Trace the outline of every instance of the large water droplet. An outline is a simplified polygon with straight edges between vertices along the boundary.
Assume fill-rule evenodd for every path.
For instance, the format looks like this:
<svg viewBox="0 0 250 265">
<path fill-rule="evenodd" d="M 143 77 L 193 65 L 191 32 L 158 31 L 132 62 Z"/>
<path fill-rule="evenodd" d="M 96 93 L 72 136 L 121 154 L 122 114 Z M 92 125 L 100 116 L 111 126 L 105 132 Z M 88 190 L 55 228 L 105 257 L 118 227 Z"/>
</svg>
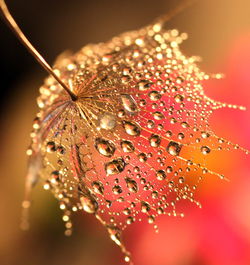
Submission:
<svg viewBox="0 0 250 265">
<path fill-rule="evenodd" d="M 104 138 L 96 138 L 95 143 L 95 147 L 98 152 L 102 155 L 107 157 L 111 157 L 114 154 L 115 150 L 115 146 L 111 141 L 103 139 Z"/>
</svg>

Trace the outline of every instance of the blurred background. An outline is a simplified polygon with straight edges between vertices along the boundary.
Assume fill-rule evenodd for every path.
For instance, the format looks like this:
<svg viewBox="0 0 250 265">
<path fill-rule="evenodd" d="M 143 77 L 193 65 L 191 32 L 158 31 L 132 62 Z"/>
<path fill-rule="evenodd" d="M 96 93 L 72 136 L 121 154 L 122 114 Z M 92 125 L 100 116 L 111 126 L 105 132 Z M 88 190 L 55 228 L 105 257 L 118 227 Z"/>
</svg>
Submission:
<svg viewBox="0 0 250 265">
<path fill-rule="evenodd" d="M 69 265 L 114 265 L 124 264 L 119 249 L 111 242 L 102 226 L 91 216 L 83 213 L 74 217 L 75 227 L 72 237 L 65 237 L 61 213 L 56 202 L 50 193 L 45 191 L 38 185 L 33 193 L 34 202 L 31 213 L 31 229 L 27 232 L 20 231 L 19 226 L 21 201 L 23 196 L 24 179 L 26 168 L 26 159 L 25 150 L 29 143 L 29 135 L 33 119 L 37 111 L 36 100 L 39 88 L 47 74 L 43 70 L 17 40 L 7 27 L 0 20 L 0 66 L 1 110 L 0 125 L 0 265 Z M 125 234 L 125 240 L 134 257 L 135 265 L 250 265 L 250 158 L 239 151 L 231 151 L 214 161 L 212 167 L 229 177 L 230 182 L 226 182 L 213 177 L 204 181 L 195 197 L 203 204 L 202 210 L 192 205 L 188 208 L 183 219 L 163 216 L 157 220 L 161 232 L 157 235 L 148 223 L 134 223 Z M 206 83 L 205 88 L 206 94 L 218 100 L 247 106 L 247 111 L 225 109 L 216 111 L 211 118 L 211 126 L 217 134 L 250 149 L 250 0 L 200 0 L 167 23 L 167 29 L 175 28 L 189 34 L 189 38 L 182 46 L 183 52 L 188 55 L 198 55 L 202 57 L 201 69 L 209 73 L 223 72 L 227 76 L 222 80 L 213 80 Z M 67 49 L 76 51 L 86 44 L 105 41 L 122 32 L 138 28 L 150 22 L 158 16 L 169 11 L 181 2 L 176 0 L 127 0 L 85 1 L 81 0 L 67 1 L 31 0 L 7 1 L 10 10 L 25 33 L 39 51 L 40 51 L 51 64 L 58 54 Z"/>
</svg>

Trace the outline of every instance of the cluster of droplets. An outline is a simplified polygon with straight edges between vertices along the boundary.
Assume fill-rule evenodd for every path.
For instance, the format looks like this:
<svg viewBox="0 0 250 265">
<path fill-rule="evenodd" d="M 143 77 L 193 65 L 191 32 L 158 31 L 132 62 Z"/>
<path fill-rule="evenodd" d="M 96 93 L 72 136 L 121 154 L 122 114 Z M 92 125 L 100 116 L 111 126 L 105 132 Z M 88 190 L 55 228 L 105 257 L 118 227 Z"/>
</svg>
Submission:
<svg viewBox="0 0 250 265">
<path fill-rule="evenodd" d="M 71 212 L 84 211 L 94 215 L 106 228 L 111 238 L 124 252 L 126 261 L 130 262 L 130 255 L 122 241 L 122 232 L 128 225 L 145 218 L 158 231 L 155 221 L 158 216 L 164 214 L 171 216 L 184 216 L 176 211 L 176 204 L 181 200 L 188 200 L 200 206 L 199 202 L 194 199 L 194 194 L 198 184 L 206 174 L 213 174 L 223 178 L 221 174 L 214 172 L 207 168 L 204 157 L 222 150 L 241 148 L 224 139 L 217 137 L 210 127 L 208 120 L 214 109 L 225 107 L 238 108 L 234 105 L 229 105 L 212 100 L 205 95 L 202 86 L 202 81 L 211 77 L 199 69 L 196 63 L 197 57 L 186 58 L 179 49 L 179 44 L 187 38 L 187 34 L 179 34 L 177 30 L 164 31 L 159 23 L 140 30 L 123 34 L 106 43 L 86 46 L 76 54 L 63 54 L 55 64 L 56 73 L 72 90 L 78 98 L 74 102 L 51 77 L 47 78 L 44 85 L 40 89 L 41 94 L 38 100 L 39 111 L 33 125 L 33 130 L 31 134 L 32 142 L 27 152 L 30 158 L 28 174 L 29 188 L 40 178 L 44 181 L 44 188 L 51 191 L 58 200 L 65 224 L 67 236 L 72 232 Z M 195 156 L 199 156 L 201 161 L 194 161 Z M 30 206 L 24 203 L 26 209 Z"/>
</svg>

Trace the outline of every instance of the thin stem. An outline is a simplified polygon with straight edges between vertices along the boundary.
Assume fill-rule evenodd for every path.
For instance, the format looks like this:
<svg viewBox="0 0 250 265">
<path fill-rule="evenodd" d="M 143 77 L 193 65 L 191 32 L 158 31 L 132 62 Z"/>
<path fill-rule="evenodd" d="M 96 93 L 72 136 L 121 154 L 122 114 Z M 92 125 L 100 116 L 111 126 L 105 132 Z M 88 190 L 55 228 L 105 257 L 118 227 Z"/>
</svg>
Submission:
<svg viewBox="0 0 250 265">
<path fill-rule="evenodd" d="M 0 0 L 0 13 L 3 17 L 6 23 L 11 29 L 17 37 L 21 42 L 28 50 L 38 62 L 47 72 L 53 76 L 69 95 L 73 101 L 77 100 L 77 97 L 68 87 L 60 78 L 54 71 L 52 68 L 46 61 L 42 56 L 34 47 L 26 37 L 21 30 L 10 13 L 6 5 L 4 0 Z"/>
<path fill-rule="evenodd" d="M 154 20 L 152 24 L 154 25 L 157 24 L 163 24 L 168 21 L 170 20 L 178 14 L 180 13 L 195 2 L 198 0 L 182 0 L 180 4 L 165 15 L 163 15 L 159 17 L 155 20 Z"/>
</svg>

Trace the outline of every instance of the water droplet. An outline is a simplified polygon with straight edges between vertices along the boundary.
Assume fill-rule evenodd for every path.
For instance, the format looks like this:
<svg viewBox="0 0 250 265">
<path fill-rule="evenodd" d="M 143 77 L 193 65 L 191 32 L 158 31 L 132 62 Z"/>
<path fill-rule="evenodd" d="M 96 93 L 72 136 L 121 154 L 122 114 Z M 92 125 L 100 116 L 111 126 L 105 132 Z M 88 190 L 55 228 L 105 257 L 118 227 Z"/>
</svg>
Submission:
<svg viewBox="0 0 250 265">
<path fill-rule="evenodd" d="M 65 154 L 66 150 L 63 146 L 58 146 L 57 148 L 57 152 L 62 155 Z"/>
<path fill-rule="evenodd" d="M 128 190 L 131 192 L 136 193 L 138 190 L 137 182 L 131 178 L 127 177 L 125 180 L 127 185 Z"/>
<path fill-rule="evenodd" d="M 82 205 L 84 211 L 86 211 L 88 213 L 95 213 L 98 209 L 98 204 L 97 202 L 92 195 L 88 194 L 89 195 L 85 194 L 81 196 L 80 197 L 80 201 Z"/>
<path fill-rule="evenodd" d="M 201 149 L 202 154 L 205 155 L 209 154 L 211 151 L 211 149 L 207 146 L 202 146 Z"/>
<path fill-rule="evenodd" d="M 151 91 L 151 93 L 150 91 L 148 95 L 150 99 L 150 100 L 155 101 L 159 100 L 161 98 L 161 94 L 157 91 Z"/>
<path fill-rule="evenodd" d="M 157 213 L 159 214 L 163 214 L 164 212 L 163 208 L 162 207 L 158 207 L 160 208 L 157 208 Z"/>
<path fill-rule="evenodd" d="M 182 133 L 179 133 L 178 135 L 178 139 L 183 140 L 185 137 L 186 136 Z"/>
<path fill-rule="evenodd" d="M 152 83 L 150 81 L 146 80 L 142 80 L 138 83 L 138 87 L 140 91 L 145 91 L 149 89 L 151 87 Z"/>
<path fill-rule="evenodd" d="M 167 173 L 171 173 L 173 170 L 174 169 L 170 166 L 167 166 L 166 171 Z"/>
<path fill-rule="evenodd" d="M 119 158 L 115 159 L 105 164 L 105 170 L 107 175 L 112 175 L 121 173 L 124 169 L 126 164 L 125 163 L 124 159 L 122 158 Z"/>
<path fill-rule="evenodd" d="M 104 138 L 96 138 L 95 143 L 95 147 L 98 152 L 102 155 L 107 157 L 111 157 L 114 154 L 115 150 L 115 146 L 111 141 L 103 139 Z"/>
<path fill-rule="evenodd" d="M 152 216 L 148 216 L 148 222 L 149 224 L 153 224 L 155 220 L 154 216 L 150 215 Z"/>
<path fill-rule="evenodd" d="M 166 179 L 166 174 L 164 170 L 159 170 L 156 172 L 156 176 L 158 180 L 162 180 Z"/>
<path fill-rule="evenodd" d="M 121 96 L 122 104 L 125 110 L 127 110 L 129 112 L 135 112 L 139 109 L 137 109 L 137 105 L 135 101 L 132 96 L 131 96 L 127 94 L 122 94 Z"/>
<path fill-rule="evenodd" d="M 49 181 L 46 181 L 43 186 L 44 190 L 49 190 L 51 188 L 50 183 Z"/>
<path fill-rule="evenodd" d="M 168 130 L 166 133 L 167 138 L 168 137 L 171 137 L 172 136 L 172 132 Z"/>
<path fill-rule="evenodd" d="M 140 153 L 138 156 L 140 162 L 146 162 L 147 160 L 147 155 L 144 153 Z"/>
<path fill-rule="evenodd" d="M 166 149 L 169 154 L 174 156 L 178 156 L 181 150 L 182 146 L 182 145 L 179 144 L 179 143 L 172 141 L 170 141 Z"/>
<path fill-rule="evenodd" d="M 108 227 L 107 225 L 107 229 L 109 233 L 110 237 L 117 245 L 121 246 L 121 231 L 118 227 L 109 225 Z"/>
<path fill-rule="evenodd" d="M 144 201 L 142 201 L 141 204 L 141 212 L 144 213 L 148 213 L 146 212 L 150 211 L 151 208 L 150 207 L 149 203 L 148 203 Z"/>
<path fill-rule="evenodd" d="M 129 153 L 134 152 L 135 149 L 133 143 L 129 141 L 125 140 L 121 141 L 121 147 L 123 151 L 124 152 L 125 152 Z"/>
<path fill-rule="evenodd" d="M 130 217 L 127 217 L 126 223 L 128 224 L 132 224 L 134 222 L 134 218 L 132 216 L 128 216 Z"/>
<path fill-rule="evenodd" d="M 99 119 L 99 124 L 102 129 L 109 130 L 113 129 L 116 125 L 116 117 L 114 115 L 107 113 L 105 113 L 101 115 Z"/>
<path fill-rule="evenodd" d="M 122 121 L 124 129 L 125 129 L 126 133 L 133 136 L 137 136 L 141 134 L 140 133 L 141 129 L 140 129 L 139 125 L 138 125 L 135 123 L 128 121 Z"/>
<path fill-rule="evenodd" d="M 125 84 L 129 82 L 131 78 L 129 78 L 131 77 L 127 75 L 123 75 L 121 78 L 122 83 L 124 83 Z"/>
<path fill-rule="evenodd" d="M 112 190 L 114 194 L 116 194 L 117 195 L 122 193 L 122 189 L 121 186 L 117 185 L 113 186 Z"/>
<path fill-rule="evenodd" d="M 154 128 L 155 124 L 153 120 L 148 120 L 147 123 L 147 127 L 151 129 Z"/>
<path fill-rule="evenodd" d="M 58 183 L 60 179 L 60 174 L 58 170 L 56 170 L 52 172 L 50 176 L 50 180 L 52 184 L 58 184 Z"/>
<path fill-rule="evenodd" d="M 130 75 L 132 71 L 132 69 L 128 67 L 125 67 L 123 70 L 123 75 Z"/>
<path fill-rule="evenodd" d="M 126 215 L 130 215 L 131 214 L 131 210 L 129 208 L 125 208 L 123 211 L 124 214 Z"/>
<path fill-rule="evenodd" d="M 201 137 L 204 138 L 204 139 L 209 137 L 211 135 L 208 133 L 203 131 L 202 133 L 201 131 Z"/>
<path fill-rule="evenodd" d="M 185 178 L 183 177 L 179 177 L 179 179 L 178 179 L 180 184 L 183 184 L 185 182 Z"/>
<path fill-rule="evenodd" d="M 104 187 L 102 183 L 99 181 L 94 181 L 93 180 L 92 185 L 94 192 L 95 192 L 102 195 L 104 191 Z"/>
<path fill-rule="evenodd" d="M 125 112 L 122 108 L 121 110 L 119 110 L 117 115 L 120 119 L 121 118 L 125 117 Z"/>
<path fill-rule="evenodd" d="M 182 122 L 181 125 L 183 128 L 188 128 L 189 126 L 190 125 L 186 122 Z"/>
<path fill-rule="evenodd" d="M 153 134 L 152 134 L 149 139 L 150 145 L 153 147 L 159 147 L 160 143 L 161 143 L 161 139 L 159 135 Z"/>
<path fill-rule="evenodd" d="M 55 142 L 51 141 L 49 143 L 48 141 L 46 148 L 47 152 L 51 153 L 52 152 L 56 151 L 56 147 Z"/>
<path fill-rule="evenodd" d="M 151 196 L 153 199 L 157 199 L 158 197 L 158 192 L 157 191 L 153 191 L 151 194 Z"/>
<path fill-rule="evenodd" d="M 176 83 L 179 84 L 183 83 L 184 81 L 185 80 L 181 77 L 179 75 L 176 79 Z"/>
<path fill-rule="evenodd" d="M 181 95 L 177 94 L 174 98 L 177 103 L 181 103 L 184 99 L 185 98 Z"/>
<path fill-rule="evenodd" d="M 129 255 L 126 255 L 124 258 L 125 262 L 130 262 L 130 260 L 131 260 Z"/>
<path fill-rule="evenodd" d="M 157 111 L 153 113 L 153 115 L 154 119 L 159 120 L 165 119 L 164 118 L 164 116 L 161 112 Z"/>
</svg>

